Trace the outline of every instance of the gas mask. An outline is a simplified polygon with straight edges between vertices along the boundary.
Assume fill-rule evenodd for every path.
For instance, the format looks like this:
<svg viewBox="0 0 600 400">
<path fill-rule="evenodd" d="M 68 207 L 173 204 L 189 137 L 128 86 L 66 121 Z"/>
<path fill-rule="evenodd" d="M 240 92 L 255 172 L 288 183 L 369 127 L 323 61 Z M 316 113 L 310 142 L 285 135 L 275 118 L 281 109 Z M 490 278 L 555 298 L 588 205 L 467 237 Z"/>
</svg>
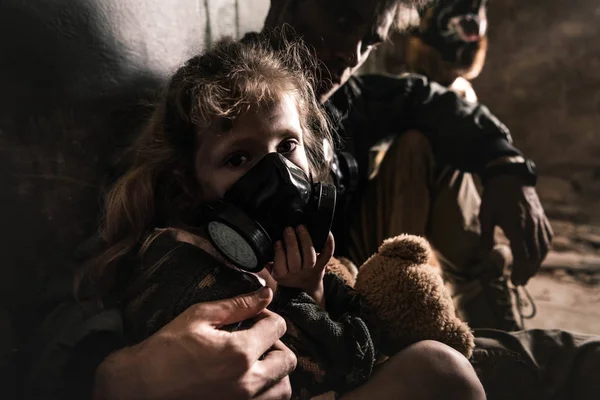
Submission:
<svg viewBox="0 0 600 400">
<path fill-rule="evenodd" d="M 274 243 L 282 238 L 284 227 L 306 226 L 316 251 L 320 252 L 324 247 L 332 224 L 336 202 L 336 191 L 335 186 L 319 182 L 314 182 L 297 166 L 278 153 L 270 153 L 262 159 L 227 191 L 223 199 L 205 206 L 205 213 L 208 237 L 215 248 L 227 259 L 241 269 L 252 272 L 259 272 L 274 256 Z"/>
</svg>

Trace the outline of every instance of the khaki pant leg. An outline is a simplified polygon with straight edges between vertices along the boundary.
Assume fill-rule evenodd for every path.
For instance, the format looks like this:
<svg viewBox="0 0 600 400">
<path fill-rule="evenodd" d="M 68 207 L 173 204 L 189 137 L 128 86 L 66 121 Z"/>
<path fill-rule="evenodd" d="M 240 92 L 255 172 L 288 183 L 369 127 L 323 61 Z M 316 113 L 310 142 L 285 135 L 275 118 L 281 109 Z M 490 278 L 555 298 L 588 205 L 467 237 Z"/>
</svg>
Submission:
<svg viewBox="0 0 600 400">
<path fill-rule="evenodd" d="M 475 349 L 471 361 L 483 384 L 489 400 L 499 399 L 586 400 L 600 398 L 600 337 L 557 330 L 528 330 L 509 333 L 500 331 L 483 329 L 475 331 Z"/>
<path fill-rule="evenodd" d="M 436 250 L 436 254 L 447 278 L 451 281 L 471 280 L 481 273 L 480 239 L 481 233 L 478 216 L 481 203 L 481 199 L 472 175 L 452 169 L 445 166 L 437 176 L 432 195 L 432 205 L 427 233 L 427 237 Z"/>
<path fill-rule="evenodd" d="M 375 253 L 384 239 L 406 233 L 425 236 L 429 217 L 431 192 L 430 184 L 433 180 L 434 160 L 427 138 L 417 131 L 408 131 L 394 139 L 380 164 L 376 176 L 370 180 L 363 195 L 358 213 L 351 223 L 349 243 L 349 253 L 352 261 L 359 265 Z"/>
<path fill-rule="evenodd" d="M 377 174 L 370 180 L 362 199 L 358 215 L 352 220 L 349 245 L 349 253 L 356 265 L 361 265 L 368 257 L 374 253 L 385 239 L 405 233 L 427 237 L 433 246 L 443 269 L 449 275 L 469 275 L 476 273 L 473 269 L 477 262 L 480 231 L 477 217 L 481 200 L 472 176 L 448 168 L 436 169 L 433 153 L 428 140 L 423 134 L 417 131 L 407 131 L 394 139 L 377 167 Z"/>
</svg>

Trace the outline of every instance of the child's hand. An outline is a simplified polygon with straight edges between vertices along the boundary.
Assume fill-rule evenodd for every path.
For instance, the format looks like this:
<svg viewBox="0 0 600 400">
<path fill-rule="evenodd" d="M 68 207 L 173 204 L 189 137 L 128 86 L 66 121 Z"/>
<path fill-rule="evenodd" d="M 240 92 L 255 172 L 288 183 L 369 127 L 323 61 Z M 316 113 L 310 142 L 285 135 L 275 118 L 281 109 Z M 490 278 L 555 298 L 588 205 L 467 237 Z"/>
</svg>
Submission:
<svg viewBox="0 0 600 400">
<path fill-rule="evenodd" d="M 315 297 L 322 298 L 323 287 L 322 281 L 327 263 L 329 262 L 332 256 L 334 248 L 334 242 L 333 237 L 330 233 L 324 249 L 321 253 L 317 255 L 310 236 L 305 226 L 299 226 L 295 230 L 289 227 L 284 230 L 283 239 L 283 243 L 279 241 L 275 243 L 274 258 L 272 274 L 273 278 L 281 285 L 301 289 L 314 298 L 317 303 L 323 302 Z"/>
</svg>

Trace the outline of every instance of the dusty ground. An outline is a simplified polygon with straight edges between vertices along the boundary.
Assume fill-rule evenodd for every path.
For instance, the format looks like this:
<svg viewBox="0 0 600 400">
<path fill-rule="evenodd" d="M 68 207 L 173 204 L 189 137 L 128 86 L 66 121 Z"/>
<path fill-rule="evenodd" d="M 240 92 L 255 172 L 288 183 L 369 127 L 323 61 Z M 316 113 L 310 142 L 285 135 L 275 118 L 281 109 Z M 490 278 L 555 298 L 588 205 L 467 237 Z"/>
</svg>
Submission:
<svg viewBox="0 0 600 400">
<path fill-rule="evenodd" d="M 555 231 L 554 249 L 547 258 L 539 274 L 531 280 L 527 287 L 532 295 L 538 311 L 534 319 L 524 321 L 527 328 L 560 328 L 585 333 L 600 334 L 600 207 L 596 196 L 577 196 L 572 189 L 572 185 L 566 180 L 554 178 L 541 179 L 538 189 Z"/>
<path fill-rule="evenodd" d="M 532 280 L 528 287 L 534 299 L 537 310 L 537 314 L 533 319 L 525 321 L 525 328 L 559 328 L 567 330 L 600 335 L 600 290 L 598 286 L 585 285 L 575 279 L 563 270 L 555 273 L 544 273 L 540 274 Z"/>
</svg>

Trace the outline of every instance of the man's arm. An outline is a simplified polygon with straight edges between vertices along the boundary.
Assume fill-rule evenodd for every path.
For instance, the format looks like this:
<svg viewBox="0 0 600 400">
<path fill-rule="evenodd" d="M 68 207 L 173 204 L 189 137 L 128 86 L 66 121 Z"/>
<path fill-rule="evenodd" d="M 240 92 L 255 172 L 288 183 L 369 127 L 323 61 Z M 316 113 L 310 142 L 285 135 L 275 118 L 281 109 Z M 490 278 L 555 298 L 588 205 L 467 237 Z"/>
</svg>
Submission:
<svg viewBox="0 0 600 400">
<path fill-rule="evenodd" d="M 501 172 L 485 182 L 480 215 L 482 235 L 482 251 L 491 251 L 494 239 L 494 226 L 500 226 L 510 241 L 514 259 L 512 278 L 513 283 L 523 285 L 536 273 L 549 250 L 553 235 L 552 229 L 541 205 L 534 187 L 534 179 L 521 173 L 525 162 L 520 151 L 514 147 L 508 129 L 483 105 L 465 102 L 454 93 L 420 75 L 407 75 L 401 78 L 371 75 L 356 80 L 364 98 L 364 107 L 369 119 L 378 125 L 378 131 L 400 133 L 408 129 L 417 129 L 428 137 L 438 164 L 447 164 L 464 171 L 477 173 L 484 178 L 494 169 L 501 168 Z M 518 168 L 507 168 L 501 164 L 512 164 Z"/>
<path fill-rule="evenodd" d="M 356 80 L 365 99 L 365 110 L 369 115 L 369 119 L 379 124 L 378 130 L 386 132 L 400 132 L 409 129 L 417 129 L 428 137 L 438 162 L 451 165 L 460 170 L 471 172 L 480 172 L 489 164 L 499 159 L 521 156 L 521 152 L 513 146 L 509 130 L 483 105 L 469 103 L 463 100 L 453 92 L 422 76 L 412 74 L 408 74 L 402 77 L 396 78 L 378 75 L 367 75 Z"/>
<path fill-rule="evenodd" d="M 38 358 L 28 377 L 24 399 L 58 399 L 65 400 L 100 399 L 121 400 L 148 399 L 172 400 L 179 399 L 219 398 L 271 400 L 291 398 L 291 389 L 288 375 L 295 369 L 296 356 L 278 340 L 286 330 L 285 320 L 265 309 L 272 300 L 272 293 L 267 287 L 244 295 L 219 301 L 193 305 L 159 331 L 135 346 L 127 347 L 123 336 L 120 311 L 116 309 L 107 310 L 86 320 L 76 304 L 62 305 L 47 322 L 48 326 L 42 331 L 45 341 L 33 355 Z M 253 318 L 255 323 L 247 329 L 232 333 L 218 329 L 222 324 L 232 324 Z"/>
</svg>

